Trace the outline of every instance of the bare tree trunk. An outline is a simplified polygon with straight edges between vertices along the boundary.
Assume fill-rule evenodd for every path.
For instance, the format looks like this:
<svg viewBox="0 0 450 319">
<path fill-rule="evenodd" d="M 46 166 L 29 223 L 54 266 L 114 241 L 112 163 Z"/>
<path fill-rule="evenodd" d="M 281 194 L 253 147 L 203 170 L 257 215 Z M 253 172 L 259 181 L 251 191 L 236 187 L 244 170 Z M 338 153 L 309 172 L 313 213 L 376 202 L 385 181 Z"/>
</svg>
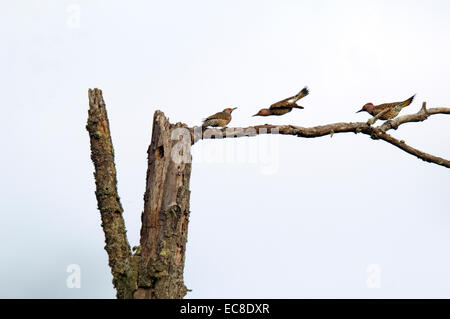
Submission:
<svg viewBox="0 0 450 319">
<path fill-rule="evenodd" d="M 135 298 L 183 298 L 187 291 L 183 278 L 189 216 L 189 203 L 190 197 L 189 184 L 191 169 L 191 161 L 190 148 L 191 144 L 190 135 L 186 125 L 181 123 L 171 124 L 161 111 L 156 111 L 154 116 L 152 140 L 148 150 L 148 164 L 146 189 L 144 197 L 144 210 L 142 214 L 141 243 L 141 258 L 138 279 L 138 289 L 134 295 Z M 183 140 L 178 139 L 179 131 L 188 133 Z"/>
<path fill-rule="evenodd" d="M 127 239 L 124 221 L 122 214 L 123 210 L 117 190 L 117 185 L 116 172 L 114 160 L 114 151 L 110 134 L 109 123 L 101 89 L 89 90 L 89 114 L 86 128 L 89 133 L 91 145 L 91 157 L 95 168 L 96 196 L 100 212 L 105 239 L 106 244 L 105 249 L 108 253 L 109 263 L 113 277 L 113 283 L 117 293 L 117 298 L 132 298 L 131 292 L 136 289 L 136 275 L 134 270 L 130 246 Z"/>
<path fill-rule="evenodd" d="M 144 210 L 142 214 L 141 247 L 133 256 L 127 239 L 124 220 L 122 216 L 123 210 L 117 190 L 117 181 L 113 147 L 105 105 L 101 90 L 89 90 L 89 113 L 87 127 L 91 143 L 91 156 L 95 169 L 96 195 L 102 221 L 102 227 L 105 234 L 106 249 L 118 298 L 183 298 L 187 291 L 183 281 L 183 275 L 189 216 L 189 179 L 191 175 L 190 134 L 183 123 L 171 124 L 161 111 L 156 111 L 154 117 L 152 139 L 148 152 L 147 184 L 144 197 Z M 177 129 L 185 133 L 184 138 L 178 139 Z"/>
<path fill-rule="evenodd" d="M 118 298 L 183 298 L 187 291 L 183 281 L 183 275 L 189 213 L 189 201 L 190 197 L 189 184 L 191 165 L 190 149 L 191 145 L 190 132 L 183 123 L 171 124 L 161 111 L 156 111 L 154 117 L 152 140 L 148 150 L 147 184 L 144 197 L 144 210 L 142 214 L 141 246 L 133 256 L 126 235 L 122 208 L 117 190 L 117 181 L 114 160 L 114 153 L 107 114 L 101 90 L 89 90 L 89 99 L 90 105 L 87 128 L 91 143 L 91 157 L 95 167 L 96 195 L 102 221 L 102 227 L 105 234 L 106 249 Z M 172 135 L 178 137 L 177 128 L 185 133 L 185 138 L 172 140 Z"/>
</svg>

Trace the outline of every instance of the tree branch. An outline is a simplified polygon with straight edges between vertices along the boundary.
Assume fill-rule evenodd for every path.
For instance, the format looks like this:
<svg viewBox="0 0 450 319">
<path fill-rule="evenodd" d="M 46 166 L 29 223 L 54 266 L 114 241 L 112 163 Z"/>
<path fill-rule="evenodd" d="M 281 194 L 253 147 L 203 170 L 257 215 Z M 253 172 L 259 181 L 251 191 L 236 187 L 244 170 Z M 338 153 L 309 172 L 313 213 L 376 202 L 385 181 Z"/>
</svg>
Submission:
<svg viewBox="0 0 450 319">
<path fill-rule="evenodd" d="M 113 283 L 116 289 L 118 298 L 132 298 L 132 293 L 136 288 L 136 276 L 132 267 L 130 246 L 127 239 L 124 221 L 122 214 L 123 210 L 117 190 L 117 186 L 116 171 L 114 161 L 114 151 L 110 134 L 109 123 L 104 101 L 102 95 L 102 91 L 98 89 L 89 90 L 89 111 L 88 120 L 86 128 L 89 132 L 91 147 L 91 157 L 95 168 L 96 196 L 101 216 L 103 230 L 105 235 L 106 248 L 113 277 Z"/>
<path fill-rule="evenodd" d="M 141 232 L 141 253 L 138 278 L 138 289 L 134 295 L 135 299 L 170 299 L 175 298 L 180 299 L 184 297 L 188 291 L 184 283 L 183 275 L 189 218 L 189 208 L 190 194 L 189 185 L 191 169 L 191 161 L 189 137 L 186 129 L 186 125 L 182 123 L 171 124 L 162 111 L 156 111 L 154 115 L 151 143 L 148 149 L 148 163 L 146 188 L 144 196 L 144 210 L 141 216 L 142 223 Z M 186 132 L 187 138 L 181 141 L 172 139 L 178 129 Z M 175 160 L 178 154 L 180 160 Z"/>
<path fill-rule="evenodd" d="M 211 139 L 218 136 L 228 138 L 251 136 L 276 133 L 286 135 L 290 135 L 307 138 L 314 138 L 328 135 L 332 136 L 336 133 L 362 133 L 370 136 L 374 139 L 381 139 L 399 148 L 408 153 L 416 156 L 422 160 L 446 167 L 450 169 L 450 161 L 418 150 L 408 145 L 403 141 L 398 140 L 386 133 L 391 129 L 396 129 L 402 124 L 414 122 L 420 122 L 426 120 L 429 116 L 439 114 L 450 114 L 450 108 L 435 108 L 427 109 L 425 101 L 420 111 L 414 114 L 405 115 L 385 122 L 381 125 L 376 127 L 371 126 L 370 122 L 351 122 L 347 123 L 343 122 L 306 128 L 304 127 L 289 125 L 271 125 L 267 124 L 263 125 L 252 126 L 245 128 L 231 128 L 215 129 L 196 127 L 190 128 L 192 145 L 201 139 Z"/>
<path fill-rule="evenodd" d="M 375 116 L 369 119 L 367 122 L 368 125 L 372 125 L 385 114 L 390 111 L 390 108 L 386 108 L 386 109 L 382 111 Z"/>
<path fill-rule="evenodd" d="M 402 140 L 398 140 L 386 133 L 382 133 L 378 135 L 378 138 L 383 140 L 403 150 L 408 153 L 417 157 L 427 162 L 434 163 L 445 167 L 450 168 L 450 161 L 421 151 L 412 147 L 408 145 Z"/>
<path fill-rule="evenodd" d="M 417 113 L 404 115 L 389 121 L 387 121 L 379 127 L 385 132 L 391 129 L 396 129 L 402 124 L 416 122 L 420 122 L 426 120 L 430 115 L 443 114 L 450 114 L 450 108 L 436 108 L 426 109 L 426 102 L 423 102 L 422 108 Z"/>
</svg>

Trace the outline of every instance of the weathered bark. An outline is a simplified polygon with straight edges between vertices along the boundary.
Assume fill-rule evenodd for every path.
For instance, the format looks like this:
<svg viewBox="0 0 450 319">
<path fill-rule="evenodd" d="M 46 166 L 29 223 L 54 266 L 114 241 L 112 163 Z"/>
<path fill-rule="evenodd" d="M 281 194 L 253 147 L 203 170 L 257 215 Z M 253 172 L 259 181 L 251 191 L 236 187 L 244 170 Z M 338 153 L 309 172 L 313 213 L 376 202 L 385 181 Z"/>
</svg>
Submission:
<svg viewBox="0 0 450 319">
<path fill-rule="evenodd" d="M 130 247 L 126 235 L 126 231 L 123 216 L 122 217 L 123 210 L 117 190 L 117 185 L 116 172 L 114 160 L 114 151 L 110 134 L 108 118 L 101 90 L 100 89 L 89 90 L 89 113 L 87 125 L 86 127 L 89 133 L 91 146 L 91 157 L 95 168 L 96 196 L 101 217 L 103 230 L 105 235 L 106 249 L 109 259 L 109 264 L 113 277 L 113 284 L 116 289 L 118 298 L 132 298 L 132 293 L 136 288 L 136 277 L 134 269 Z"/>
<path fill-rule="evenodd" d="M 141 245 L 133 256 L 127 239 L 122 208 L 117 190 L 117 182 L 113 148 L 105 104 L 100 89 L 89 90 L 89 112 L 87 128 L 91 143 L 91 156 L 95 169 L 96 195 L 106 241 L 106 249 L 118 298 L 183 298 L 187 291 L 183 278 L 190 198 L 189 183 L 191 169 L 190 140 L 189 130 L 183 129 L 179 140 L 178 128 L 187 128 L 183 123 L 171 124 L 161 111 L 155 111 L 152 138 L 148 151 L 147 185 L 144 197 L 144 211 L 142 215 Z"/>
<path fill-rule="evenodd" d="M 156 111 L 154 117 L 152 139 L 148 151 L 148 165 L 146 190 L 144 196 L 144 210 L 142 214 L 141 243 L 141 258 L 138 277 L 138 289 L 134 295 L 135 298 L 183 298 L 187 291 L 183 279 L 183 275 L 189 216 L 189 201 L 190 197 L 189 184 L 191 170 L 190 139 L 189 132 L 186 125 L 181 123 L 171 124 L 161 111 Z M 188 135 L 178 139 L 178 132 L 179 128 Z"/>
</svg>

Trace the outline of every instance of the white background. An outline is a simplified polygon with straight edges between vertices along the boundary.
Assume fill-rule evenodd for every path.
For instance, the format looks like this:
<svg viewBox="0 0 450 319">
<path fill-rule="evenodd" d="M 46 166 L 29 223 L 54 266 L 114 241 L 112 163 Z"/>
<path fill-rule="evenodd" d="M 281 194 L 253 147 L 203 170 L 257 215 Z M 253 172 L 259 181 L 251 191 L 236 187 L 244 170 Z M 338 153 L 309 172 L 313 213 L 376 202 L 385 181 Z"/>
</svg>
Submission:
<svg viewBox="0 0 450 319">
<path fill-rule="evenodd" d="M 246 126 L 265 123 L 310 126 L 342 121 L 366 121 L 368 113 L 354 114 L 366 103 L 396 102 L 417 93 L 416 101 L 401 114 L 417 112 L 424 100 L 431 107 L 449 106 L 450 44 L 450 2 L 444 1 L 14 1 L 0 2 L 0 86 L 2 94 L 0 136 L 1 251 L 0 298 L 114 298 L 114 293 L 94 191 L 93 166 L 90 160 L 89 139 L 85 128 L 88 106 L 87 89 L 101 87 L 107 106 L 115 149 L 120 193 L 130 244 L 138 245 L 146 169 L 146 152 L 150 138 L 154 110 L 162 109 L 172 122 L 180 121 L 197 126 L 201 119 L 226 107 L 237 106 L 230 126 Z M 199 298 L 283 297 L 288 298 L 332 297 L 337 298 L 450 297 L 450 197 L 450 170 L 419 160 L 382 141 L 375 141 L 364 135 L 340 134 L 308 140 L 284 135 L 271 144 L 268 136 L 220 141 L 203 141 L 193 147 L 194 159 L 191 182 L 191 211 L 184 283 L 192 290 L 186 297 Z M 450 159 L 449 117 L 441 114 L 421 123 L 404 125 L 391 134 L 424 151 Z M 274 146 L 271 156 L 276 170 L 266 173 L 261 162 L 225 162 L 216 149 L 226 147 L 244 150 L 259 143 Z M 312 93 L 300 102 L 305 108 L 278 118 L 252 118 L 256 111 L 297 92 L 307 84 Z M 81 289 L 66 287 L 67 268 L 72 263 L 81 268 Z M 378 289 L 367 283 L 373 274 L 365 270 L 378 269 Z M 202 159 L 208 153 L 216 163 Z"/>
</svg>

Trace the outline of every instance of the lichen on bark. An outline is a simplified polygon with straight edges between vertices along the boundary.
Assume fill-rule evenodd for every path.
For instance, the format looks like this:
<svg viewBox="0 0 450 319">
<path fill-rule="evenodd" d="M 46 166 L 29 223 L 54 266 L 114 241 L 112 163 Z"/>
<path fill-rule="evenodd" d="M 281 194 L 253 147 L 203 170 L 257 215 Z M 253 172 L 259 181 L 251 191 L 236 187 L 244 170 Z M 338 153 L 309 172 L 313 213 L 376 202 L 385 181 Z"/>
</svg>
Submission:
<svg viewBox="0 0 450 319">
<path fill-rule="evenodd" d="M 172 132 L 177 129 L 184 128 L 188 129 L 186 125 L 181 123 L 171 124 L 161 111 L 156 111 L 154 117 L 152 139 L 148 152 L 147 186 L 144 196 L 144 210 L 142 214 L 141 243 L 142 258 L 140 262 L 138 278 L 138 289 L 135 294 L 135 298 L 183 298 L 187 291 L 183 278 L 184 264 L 184 257 L 187 239 L 187 226 L 189 219 L 189 200 L 190 196 L 189 183 L 191 170 L 190 155 L 190 134 L 188 140 L 172 139 Z M 174 161 L 172 157 L 172 150 L 177 143 L 184 143 L 185 149 L 189 152 L 187 161 Z"/>
<path fill-rule="evenodd" d="M 171 124 L 161 111 L 156 111 L 154 117 L 152 140 L 148 150 L 147 184 L 144 199 L 144 210 L 142 214 L 141 244 L 133 255 L 127 239 L 122 207 L 118 193 L 114 153 L 107 114 L 101 90 L 89 90 L 89 113 L 87 125 L 91 143 L 91 156 L 95 169 L 96 196 L 106 242 L 105 249 L 108 254 L 109 262 L 118 298 L 182 298 L 187 290 L 183 281 L 184 259 L 187 237 L 187 225 L 189 217 L 189 181 L 191 169 L 190 158 L 190 133 L 188 141 L 172 140 L 172 130 L 188 127 L 183 123 Z M 171 156 L 173 146 L 181 142 L 188 152 L 189 162 L 174 162 Z"/>
<path fill-rule="evenodd" d="M 125 225 L 123 217 L 123 210 L 117 190 L 117 182 L 115 165 L 114 160 L 114 151 L 110 134 L 108 117 L 101 91 L 99 89 L 89 90 L 89 114 L 86 128 L 89 133 L 91 145 L 91 158 L 94 164 L 95 172 L 94 174 L 96 186 L 95 192 L 101 217 L 101 223 L 105 236 L 105 249 L 108 255 L 109 263 L 113 277 L 113 284 L 116 289 L 118 298 L 131 298 L 134 290 L 137 288 L 136 281 L 135 268 L 133 264 L 130 246 L 127 239 Z"/>
</svg>

